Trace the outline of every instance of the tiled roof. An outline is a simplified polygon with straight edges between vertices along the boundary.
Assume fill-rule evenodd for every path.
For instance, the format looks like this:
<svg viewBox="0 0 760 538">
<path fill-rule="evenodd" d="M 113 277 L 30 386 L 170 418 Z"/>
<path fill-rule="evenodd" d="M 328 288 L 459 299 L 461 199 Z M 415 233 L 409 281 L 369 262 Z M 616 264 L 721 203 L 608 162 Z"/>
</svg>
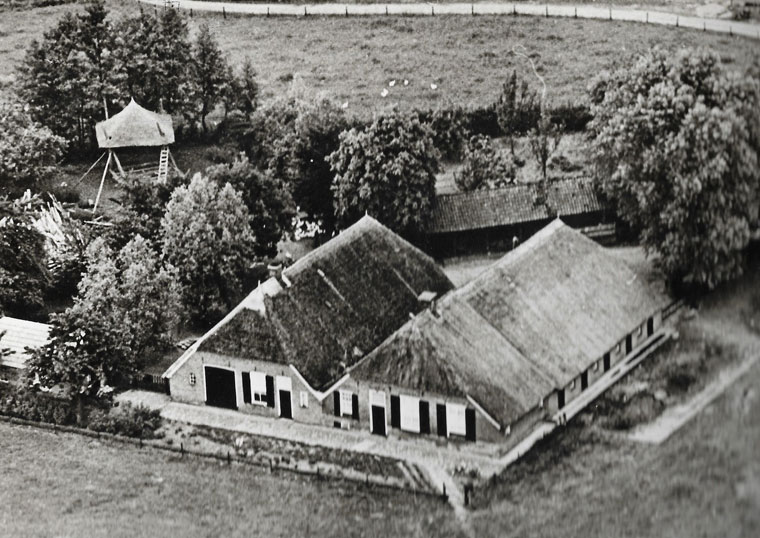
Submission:
<svg viewBox="0 0 760 538">
<path fill-rule="evenodd" d="M 0 349 L 10 349 L 11 354 L 0 359 L 1 365 L 16 368 L 23 368 L 30 355 L 25 348 L 36 348 L 41 347 L 47 343 L 50 326 L 45 324 L 7 317 L 0 317 L 0 334 L 5 333 L 0 339 Z"/>
<path fill-rule="evenodd" d="M 572 178 L 550 182 L 547 191 L 547 199 L 545 203 L 536 203 L 538 183 L 517 184 L 497 189 L 473 191 L 441 195 L 437 197 L 433 210 L 429 232 L 433 234 L 468 231 L 516 224 L 592 212 L 601 211 L 603 207 L 594 190 L 591 180 L 586 178 Z"/>
</svg>

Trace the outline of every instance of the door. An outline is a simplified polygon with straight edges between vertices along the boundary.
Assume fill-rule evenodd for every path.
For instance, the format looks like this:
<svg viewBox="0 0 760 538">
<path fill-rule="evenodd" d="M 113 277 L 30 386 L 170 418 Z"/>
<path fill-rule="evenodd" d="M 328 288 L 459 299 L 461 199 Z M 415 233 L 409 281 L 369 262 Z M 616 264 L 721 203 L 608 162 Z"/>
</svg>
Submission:
<svg viewBox="0 0 760 538">
<path fill-rule="evenodd" d="M 609 370 L 611 365 L 610 362 L 610 355 L 611 354 L 607 353 L 603 355 L 603 368 L 605 372 Z"/>
<path fill-rule="evenodd" d="M 419 407 L 420 433 L 425 434 L 430 434 L 430 416 L 429 403 L 420 399 Z"/>
<path fill-rule="evenodd" d="M 385 408 L 377 405 L 371 405 L 372 421 L 372 426 L 371 433 L 374 434 L 385 436 L 387 435 L 386 430 L 386 423 Z"/>
<path fill-rule="evenodd" d="M 585 371 L 581 373 L 581 389 L 582 391 L 587 389 L 588 385 L 588 373 L 589 372 Z"/>
<path fill-rule="evenodd" d="M 632 350 L 632 337 L 633 336 L 629 335 L 626 338 L 625 348 L 626 350 L 626 355 L 628 355 Z"/>
<path fill-rule="evenodd" d="M 654 320 L 651 316 L 647 321 L 647 335 L 648 337 L 653 335 L 654 331 Z"/>
<path fill-rule="evenodd" d="M 466 428 L 465 439 L 469 441 L 476 441 L 476 417 L 474 409 L 467 408 L 465 411 L 465 418 Z"/>
<path fill-rule="evenodd" d="M 396 428 L 400 428 L 401 423 L 400 418 L 400 399 L 398 395 L 390 395 L 391 413 L 391 427 Z"/>
<path fill-rule="evenodd" d="M 237 409 L 237 405 L 235 381 L 235 375 L 233 370 L 209 366 L 205 366 L 204 371 L 206 395 L 206 404 L 212 406 L 227 408 L 232 409 Z"/>
<path fill-rule="evenodd" d="M 558 409 L 562 409 L 565 405 L 565 393 L 564 389 L 562 389 L 558 391 L 557 395 L 558 405 Z"/>
<path fill-rule="evenodd" d="M 437 432 L 439 436 L 446 437 L 447 435 L 446 410 L 445 404 L 437 404 L 436 408 L 437 424 Z"/>
<path fill-rule="evenodd" d="M 292 412 L 291 392 L 287 390 L 279 390 L 280 412 L 280 418 L 293 419 Z"/>
</svg>

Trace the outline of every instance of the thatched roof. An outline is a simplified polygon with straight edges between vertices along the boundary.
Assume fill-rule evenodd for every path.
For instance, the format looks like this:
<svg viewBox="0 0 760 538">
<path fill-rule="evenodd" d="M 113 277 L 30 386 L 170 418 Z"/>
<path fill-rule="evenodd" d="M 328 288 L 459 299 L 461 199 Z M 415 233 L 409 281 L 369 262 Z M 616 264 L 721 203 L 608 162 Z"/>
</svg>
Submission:
<svg viewBox="0 0 760 538">
<path fill-rule="evenodd" d="M 3 366 L 15 368 L 24 368 L 27 361 L 30 357 L 30 353 L 27 349 L 35 349 L 43 346 L 48 343 L 50 325 L 5 316 L 0 318 L 0 350 L 5 349 L 10 350 L 10 354 L 2 358 L 0 362 Z"/>
<path fill-rule="evenodd" d="M 497 262 L 473 281 L 443 297 L 436 305 L 435 311 L 426 311 L 404 325 L 350 372 L 353 377 L 455 396 L 469 395 L 504 426 L 531 409 L 555 388 L 562 388 L 668 301 L 665 297 L 652 291 L 623 261 L 613 256 L 602 247 L 557 219 Z"/>
<path fill-rule="evenodd" d="M 354 225 L 283 271 L 281 280 L 272 278 L 257 288 L 236 308 L 237 312 L 203 338 L 195 348 L 241 357 L 292 364 L 314 388 L 322 389 L 343 374 L 344 370 L 367 354 L 423 307 L 417 298 L 422 292 L 431 290 L 441 295 L 454 287 L 432 259 L 370 217 L 364 217 Z M 166 375 L 176 372 L 174 365 Z"/>
<path fill-rule="evenodd" d="M 567 216 L 598 212 L 604 209 L 594 190 L 591 180 L 584 178 L 571 178 L 551 182 L 548 186 L 545 201 L 538 203 L 539 183 L 517 184 L 497 189 L 471 191 L 440 195 L 436 199 L 428 232 L 432 234 L 448 233 L 482 229 L 550 219 L 560 216 Z"/>
<path fill-rule="evenodd" d="M 149 111 L 138 104 L 132 99 L 124 109 L 107 120 L 100 122 L 96 124 L 96 135 L 99 148 L 142 147 L 140 146 L 164 146 L 174 142 L 174 134 L 171 115 L 161 114 Z"/>
</svg>

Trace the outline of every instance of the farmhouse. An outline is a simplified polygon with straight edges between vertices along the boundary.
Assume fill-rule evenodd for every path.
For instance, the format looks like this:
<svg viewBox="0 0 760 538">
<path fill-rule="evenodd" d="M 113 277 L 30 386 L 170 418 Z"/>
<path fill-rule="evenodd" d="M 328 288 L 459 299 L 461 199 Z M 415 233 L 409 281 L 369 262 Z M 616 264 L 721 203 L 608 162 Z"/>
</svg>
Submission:
<svg viewBox="0 0 760 538">
<path fill-rule="evenodd" d="M 0 318 L 0 350 L 8 350 L 8 354 L 0 358 L 0 367 L 16 369 L 24 368 L 32 350 L 44 346 L 48 341 L 50 326 L 46 324 L 4 316 Z"/>
<path fill-rule="evenodd" d="M 366 215 L 354 225 L 259 286 L 213 328 L 188 349 L 165 373 L 171 396 L 176 400 L 231 408 L 246 412 L 307 422 L 332 424 L 333 420 L 322 412 L 322 401 L 329 387 L 344 377 L 346 369 L 362 358 L 425 306 L 418 297 L 425 294 L 445 294 L 453 285 L 432 259 Z M 341 413 L 346 416 L 346 426 L 357 419 L 357 394 L 348 394 L 341 403 Z"/>
<path fill-rule="evenodd" d="M 515 444 L 541 420 L 551 417 L 595 382 L 605 371 L 655 338 L 662 322 L 661 311 L 667 299 L 640 280 L 624 262 L 609 254 L 604 248 L 557 219 L 512 251 L 470 283 L 431 302 L 430 307 L 406 323 L 365 358 L 350 369 L 339 390 L 358 394 L 360 425 L 383 435 L 389 422 L 392 435 L 423 434 Z"/>
<path fill-rule="evenodd" d="M 592 234 L 615 229 L 612 225 L 602 226 L 605 218 L 605 208 L 595 191 L 591 180 L 586 178 L 570 178 L 550 182 L 542 198 L 539 183 L 520 183 L 497 189 L 471 191 L 440 195 L 436 199 L 428 232 L 428 239 L 431 251 L 436 257 L 444 257 L 482 252 L 504 252 L 513 248 L 513 240 L 523 241 L 558 216 L 567 224 L 576 228 L 588 228 Z"/>
</svg>

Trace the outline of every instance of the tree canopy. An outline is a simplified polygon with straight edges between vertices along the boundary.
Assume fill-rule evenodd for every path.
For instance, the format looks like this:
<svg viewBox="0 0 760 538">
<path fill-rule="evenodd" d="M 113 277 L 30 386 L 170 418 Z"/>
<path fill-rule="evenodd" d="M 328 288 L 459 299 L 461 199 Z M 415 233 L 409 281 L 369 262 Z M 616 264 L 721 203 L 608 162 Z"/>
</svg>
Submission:
<svg viewBox="0 0 760 538">
<path fill-rule="evenodd" d="M 61 314 L 52 316 L 50 339 L 48 344 L 35 352 L 29 363 L 29 376 L 38 375 L 42 386 L 52 386 L 60 383 L 73 397 L 94 396 L 109 387 L 122 386 L 130 382 L 148 362 L 167 347 L 180 319 L 179 292 L 176 271 L 171 267 L 162 264 L 147 240 L 137 236 L 115 254 L 102 239 L 95 240 L 88 249 L 87 271 L 81 281 L 73 305 Z"/>
<path fill-rule="evenodd" d="M 619 217 L 639 233 L 646 248 L 657 253 L 662 267 L 673 279 L 711 287 L 741 274 L 743 253 L 759 226 L 760 178 L 758 155 L 760 148 L 760 82 L 757 76 L 727 72 L 716 55 L 705 51 L 685 50 L 674 56 L 659 49 L 637 60 L 632 66 L 600 77 L 592 88 L 593 110 L 594 158 L 602 189 L 617 206 Z"/>
<path fill-rule="evenodd" d="M 335 175 L 332 188 L 335 198 L 335 213 L 340 225 L 347 226 L 356 221 L 366 212 L 396 231 L 408 236 L 413 236 L 423 231 L 429 219 L 435 196 L 435 174 L 439 168 L 439 155 L 433 144 L 431 128 L 421 122 L 416 114 L 405 114 L 395 111 L 386 115 L 377 117 L 372 124 L 363 129 L 354 128 L 341 134 L 339 148 L 329 156 L 331 168 Z"/>
<path fill-rule="evenodd" d="M 195 174 L 189 185 L 178 187 L 172 194 L 161 224 L 163 243 L 162 249 L 163 257 L 168 263 L 177 268 L 182 288 L 183 303 L 192 322 L 201 323 L 213 322 L 220 317 L 240 299 L 243 292 L 243 279 L 253 260 L 255 238 L 249 225 L 250 215 L 241 194 L 228 183 L 222 186 L 200 174 Z"/>
</svg>

